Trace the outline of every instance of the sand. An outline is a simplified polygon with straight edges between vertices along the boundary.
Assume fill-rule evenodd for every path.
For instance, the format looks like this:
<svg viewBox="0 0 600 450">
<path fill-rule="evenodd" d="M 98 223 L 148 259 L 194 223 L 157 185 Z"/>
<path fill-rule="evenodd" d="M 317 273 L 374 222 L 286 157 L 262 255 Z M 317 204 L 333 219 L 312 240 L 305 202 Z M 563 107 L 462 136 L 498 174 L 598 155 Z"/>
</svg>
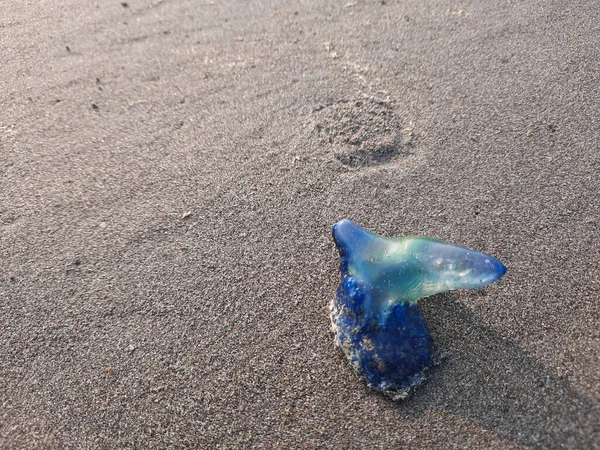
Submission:
<svg viewBox="0 0 600 450">
<path fill-rule="evenodd" d="M 600 448 L 600 87 L 600 3 L 592 1 L 315 1 L 133 0 L 129 1 L 34 0 L 4 3 L 0 10 L 0 448 L 488 448 Z M 328 305 L 339 280 L 338 261 L 330 234 L 331 225 L 345 216 L 374 232 L 390 236 L 427 235 L 489 252 L 508 266 L 506 278 L 482 291 L 442 294 L 421 302 L 434 339 L 447 356 L 408 402 L 395 403 L 369 389 L 351 372 L 329 333 Z"/>
</svg>

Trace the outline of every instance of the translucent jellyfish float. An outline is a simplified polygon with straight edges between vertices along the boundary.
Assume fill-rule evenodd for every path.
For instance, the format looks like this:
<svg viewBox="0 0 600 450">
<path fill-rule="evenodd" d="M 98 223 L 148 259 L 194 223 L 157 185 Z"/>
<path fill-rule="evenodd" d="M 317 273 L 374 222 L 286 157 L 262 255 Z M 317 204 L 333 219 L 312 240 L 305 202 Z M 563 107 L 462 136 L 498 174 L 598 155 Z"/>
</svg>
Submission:
<svg viewBox="0 0 600 450">
<path fill-rule="evenodd" d="M 330 307 L 332 326 L 336 344 L 340 346 L 354 371 L 366 381 L 370 388 L 383 392 L 396 401 L 407 398 L 412 388 L 420 384 L 424 377 L 424 372 L 433 362 L 433 347 L 430 333 L 417 304 L 419 299 L 435 294 L 458 289 L 478 289 L 500 279 L 506 272 L 505 266 L 495 258 L 468 248 L 425 237 L 386 238 L 369 232 L 345 218 L 333 226 L 332 234 L 340 256 L 341 281 Z"/>
</svg>

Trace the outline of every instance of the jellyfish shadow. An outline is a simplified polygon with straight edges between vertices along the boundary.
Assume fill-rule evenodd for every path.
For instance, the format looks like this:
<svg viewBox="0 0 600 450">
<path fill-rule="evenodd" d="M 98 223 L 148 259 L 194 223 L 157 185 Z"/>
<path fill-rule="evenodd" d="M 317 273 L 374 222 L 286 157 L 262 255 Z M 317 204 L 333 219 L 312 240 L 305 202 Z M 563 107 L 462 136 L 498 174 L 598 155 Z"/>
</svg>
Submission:
<svg viewBox="0 0 600 450">
<path fill-rule="evenodd" d="M 536 361 L 522 349 L 504 339 L 496 332 L 490 329 L 471 311 L 457 300 L 455 295 L 443 294 L 424 301 L 421 307 L 433 337 L 440 349 L 449 352 L 448 357 L 428 372 L 428 379 L 409 401 L 392 406 L 401 414 L 408 417 L 419 417 L 432 411 L 441 411 L 470 421 L 520 445 L 532 448 L 600 448 L 600 405 L 572 389 L 566 381 Z"/>
</svg>

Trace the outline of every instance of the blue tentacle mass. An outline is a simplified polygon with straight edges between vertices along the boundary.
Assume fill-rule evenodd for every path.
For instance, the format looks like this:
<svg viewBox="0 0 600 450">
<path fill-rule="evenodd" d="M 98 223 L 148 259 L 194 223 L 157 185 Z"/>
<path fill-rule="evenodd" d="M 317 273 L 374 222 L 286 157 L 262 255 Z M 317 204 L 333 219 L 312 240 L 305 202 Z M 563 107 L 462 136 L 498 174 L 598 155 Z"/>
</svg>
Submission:
<svg viewBox="0 0 600 450">
<path fill-rule="evenodd" d="M 477 289 L 498 280 L 507 272 L 505 266 L 495 258 L 468 248 L 425 237 L 387 238 L 368 232 L 349 220 L 344 219 L 333 226 L 333 237 L 340 256 L 341 281 L 331 305 L 332 330 L 337 344 L 341 347 L 354 370 L 365 379 L 370 387 L 383 392 L 396 400 L 407 398 L 411 389 L 424 379 L 424 370 L 432 364 L 432 339 L 416 300 L 435 294 L 458 289 Z"/>
</svg>

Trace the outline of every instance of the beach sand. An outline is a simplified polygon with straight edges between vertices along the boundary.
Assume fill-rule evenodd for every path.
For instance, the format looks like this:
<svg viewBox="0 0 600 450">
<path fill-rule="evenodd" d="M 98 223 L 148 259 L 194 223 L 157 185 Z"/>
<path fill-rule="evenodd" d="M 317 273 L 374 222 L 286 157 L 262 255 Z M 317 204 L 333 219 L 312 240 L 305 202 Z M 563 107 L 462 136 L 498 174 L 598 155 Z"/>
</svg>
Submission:
<svg viewBox="0 0 600 450">
<path fill-rule="evenodd" d="M 3 3 L 0 16 L 0 448 L 414 448 L 425 449 L 600 448 L 600 84 L 600 2 L 480 1 L 315 1 L 133 0 L 129 1 L 31 0 Z M 425 235 L 468 246 L 495 256 L 509 267 L 505 278 L 481 291 L 444 294 L 421 301 L 435 343 L 448 355 L 407 402 L 397 403 L 371 391 L 352 373 L 329 333 L 328 305 L 339 281 L 338 259 L 331 237 L 331 225 L 344 217 L 384 236 Z"/>
</svg>

